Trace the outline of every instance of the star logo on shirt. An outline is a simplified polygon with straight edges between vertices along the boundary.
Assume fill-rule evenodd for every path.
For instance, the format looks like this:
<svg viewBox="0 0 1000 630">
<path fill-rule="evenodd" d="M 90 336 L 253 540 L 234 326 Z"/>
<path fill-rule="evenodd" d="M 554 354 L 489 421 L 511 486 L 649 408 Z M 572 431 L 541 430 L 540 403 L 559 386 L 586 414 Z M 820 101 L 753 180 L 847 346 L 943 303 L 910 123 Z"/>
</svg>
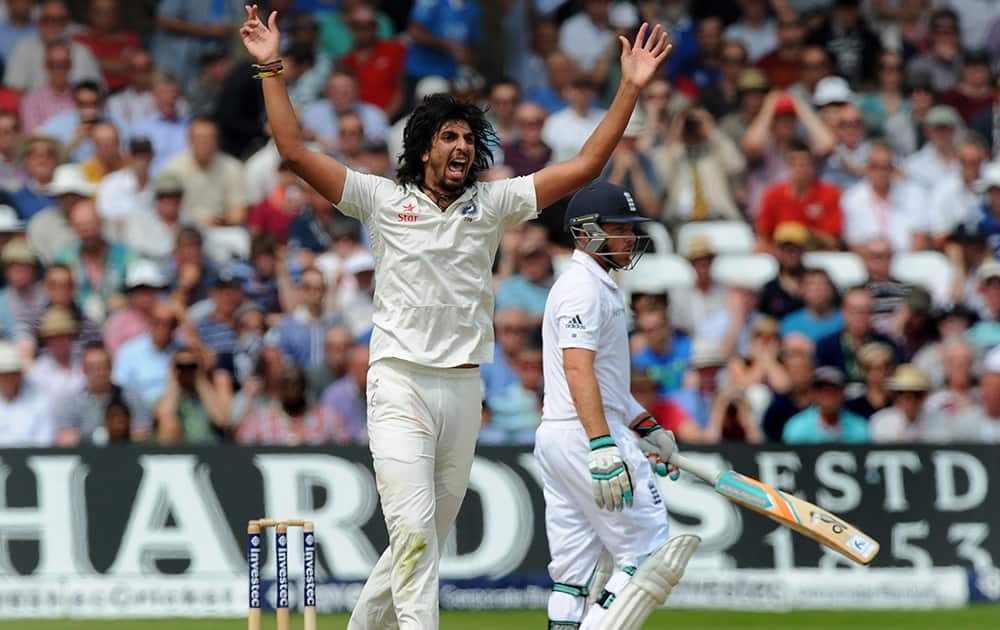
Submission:
<svg viewBox="0 0 1000 630">
<path fill-rule="evenodd" d="M 414 212 L 415 210 L 415 205 L 413 204 L 406 204 L 402 206 L 402 209 L 406 212 Z"/>
</svg>

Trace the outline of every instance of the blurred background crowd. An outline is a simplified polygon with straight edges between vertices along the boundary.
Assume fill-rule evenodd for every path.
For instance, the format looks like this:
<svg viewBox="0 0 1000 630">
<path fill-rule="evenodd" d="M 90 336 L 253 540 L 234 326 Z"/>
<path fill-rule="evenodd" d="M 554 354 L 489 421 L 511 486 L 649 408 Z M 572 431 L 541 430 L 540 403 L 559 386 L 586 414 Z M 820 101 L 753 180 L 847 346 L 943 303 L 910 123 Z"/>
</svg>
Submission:
<svg viewBox="0 0 1000 630">
<path fill-rule="evenodd" d="M 674 45 L 661 77 L 649 85 L 602 177 L 632 189 L 653 246 L 636 268 L 618 277 L 631 305 L 634 396 L 683 442 L 1000 442 L 1000 349 L 1000 265 L 1000 59 L 1000 6 L 992 0 L 495 0 L 269 0 L 260 11 L 279 10 L 286 83 L 308 141 L 355 169 L 392 178 L 408 112 L 423 96 L 444 91 L 485 105 L 500 138 L 487 179 L 523 175 L 575 154 L 603 115 L 619 82 L 617 35 L 633 37 L 642 21 L 663 24 Z M 0 5 L 0 446 L 367 443 L 365 393 L 374 288 L 367 234 L 287 169 L 270 138 L 261 92 L 238 38 L 244 0 L 4 0 Z M 559 204 L 504 235 L 496 263 L 496 363 L 483 367 L 483 444 L 531 444 L 539 418 L 543 379 L 539 327 L 547 292 L 571 252 Z"/>
</svg>

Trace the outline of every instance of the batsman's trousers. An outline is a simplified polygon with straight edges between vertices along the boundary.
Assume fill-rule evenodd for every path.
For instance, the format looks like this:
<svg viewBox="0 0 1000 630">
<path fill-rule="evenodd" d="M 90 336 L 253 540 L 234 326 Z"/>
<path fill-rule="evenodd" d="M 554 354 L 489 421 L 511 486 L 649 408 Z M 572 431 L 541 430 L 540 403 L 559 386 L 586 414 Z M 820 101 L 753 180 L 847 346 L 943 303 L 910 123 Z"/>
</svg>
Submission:
<svg viewBox="0 0 1000 630">
<path fill-rule="evenodd" d="M 633 505 L 620 512 L 600 509 L 595 502 L 589 465 L 589 441 L 580 420 L 544 420 L 537 431 L 534 453 L 541 471 L 545 502 L 546 532 L 551 555 L 549 573 L 554 583 L 586 588 L 603 550 L 607 548 L 617 569 L 638 566 L 644 558 L 666 542 L 669 534 L 667 515 L 655 476 L 632 431 L 611 412 L 607 412 L 611 434 L 630 472 L 634 492 Z M 583 601 L 574 602 L 555 591 L 549 605 L 550 619 L 578 621 L 584 612 Z"/>
</svg>

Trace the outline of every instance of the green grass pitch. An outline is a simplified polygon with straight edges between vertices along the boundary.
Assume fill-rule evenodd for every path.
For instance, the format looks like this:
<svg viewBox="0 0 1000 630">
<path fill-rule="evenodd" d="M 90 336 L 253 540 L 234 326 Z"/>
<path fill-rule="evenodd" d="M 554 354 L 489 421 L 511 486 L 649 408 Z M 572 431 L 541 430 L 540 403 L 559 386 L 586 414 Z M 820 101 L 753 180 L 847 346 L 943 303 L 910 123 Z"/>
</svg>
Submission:
<svg viewBox="0 0 1000 630">
<path fill-rule="evenodd" d="M 997 630 L 1000 626 L 1000 606 L 981 605 L 958 610 L 910 611 L 800 611 L 788 613 L 756 613 L 709 611 L 659 611 L 651 617 L 645 626 L 645 630 L 742 630 L 746 629 L 795 630 Z M 160 619 L 156 620 L 96 620 L 92 621 L 64 620 L 29 621 L 20 620 L 0 621 L 0 628 L 26 630 L 235 630 L 246 627 L 246 621 L 237 619 L 223 620 Z M 496 612 L 446 612 L 442 614 L 440 629 L 445 630 L 527 630 L 545 628 L 546 620 L 542 611 L 500 611 Z M 318 627 L 322 630 L 340 629 L 346 627 L 347 615 L 320 616 Z M 274 627 L 274 616 L 266 615 L 262 626 L 266 630 Z M 293 617 L 292 629 L 302 627 L 301 617 Z"/>
</svg>

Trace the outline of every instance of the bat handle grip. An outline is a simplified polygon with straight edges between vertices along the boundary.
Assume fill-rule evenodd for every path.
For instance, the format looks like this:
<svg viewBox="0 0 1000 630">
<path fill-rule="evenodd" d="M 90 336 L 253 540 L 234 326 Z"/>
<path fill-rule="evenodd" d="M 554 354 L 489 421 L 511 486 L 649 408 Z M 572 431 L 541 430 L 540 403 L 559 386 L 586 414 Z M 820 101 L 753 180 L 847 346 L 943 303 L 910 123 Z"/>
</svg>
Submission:
<svg viewBox="0 0 1000 630">
<path fill-rule="evenodd" d="M 679 454 L 675 452 L 669 458 L 669 463 L 674 465 L 681 469 L 698 477 L 710 484 L 714 485 L 722 472 L 717 471 L 708 466 Z"/>
</svg>

